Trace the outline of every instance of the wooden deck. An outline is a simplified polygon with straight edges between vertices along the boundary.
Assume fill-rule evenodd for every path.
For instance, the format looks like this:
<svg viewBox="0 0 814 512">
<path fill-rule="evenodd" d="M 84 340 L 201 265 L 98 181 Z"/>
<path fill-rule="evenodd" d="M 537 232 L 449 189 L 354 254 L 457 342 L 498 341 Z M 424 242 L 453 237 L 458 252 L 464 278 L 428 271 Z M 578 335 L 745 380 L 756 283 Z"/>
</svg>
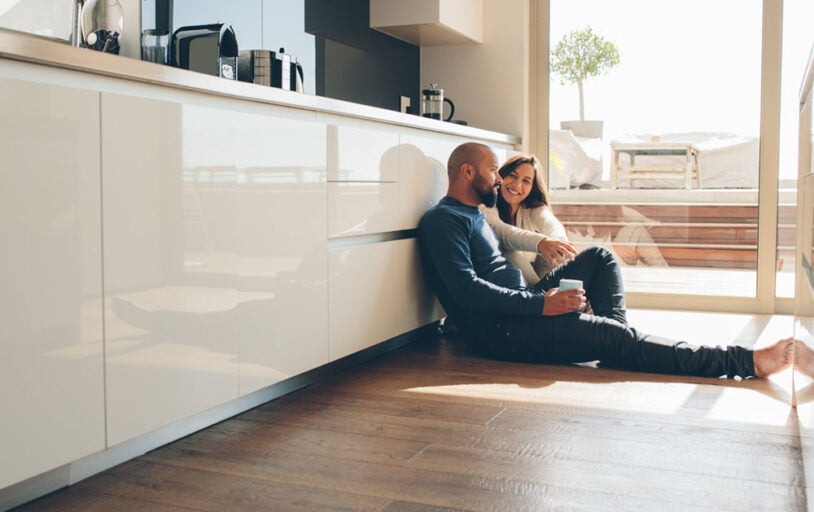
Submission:
<svg viewBox="0 0 814 512">
<path fill-rule="evenodd" d="M 553 210 L 569 232 L 600 239 L 610 239 L 619 247 L 627 247 L 632 251 L 639 247 L 645 250 L 657 250 L 669 266 L 739 269 L 757 269 L 758 205 L 728 204 L 575 204 L 562 203 L 553 205 Z M 796 217 L 796 207 L 792 205 L 780 205 L 778 224 L 778 248 L 780 257 L 790 259 L 794 253 Z M 636 224 L 647 230 L 652 243 L 644 243 L 640 240 L 626 242 L 622 230 Z"/>
<path fill-rule="evenodd" d="M 796 416 L 789 406 L 788 374 L 766 381 L 734 381 L 650 375 L 589 367 L 510 364 L 475 358 L 467 354 L 462 340 L 432 337 L 381 357 L 351 371 L 273 401 L 20 508 L 18 512 L 51 511 L 340 511 L 426 512 L 430 511 L 655 510 L 659 512 L 729 510 L 789 512 L 806 510 L 806 497 Z M 750 344 L 789 334 L 790 322 L 776 317 L 632 311 L 632 323 L 652 332 L 653 328 L 695 341 Z"/>
</svg>

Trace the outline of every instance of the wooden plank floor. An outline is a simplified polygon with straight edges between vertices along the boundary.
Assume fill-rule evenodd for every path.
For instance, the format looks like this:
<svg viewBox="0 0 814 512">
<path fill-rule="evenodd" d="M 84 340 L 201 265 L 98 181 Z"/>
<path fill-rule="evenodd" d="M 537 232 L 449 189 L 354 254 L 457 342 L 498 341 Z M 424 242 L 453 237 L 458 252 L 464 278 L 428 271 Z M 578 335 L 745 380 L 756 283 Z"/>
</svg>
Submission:
<svg viewBox="0 0 814 512">
<path fill-rule="evenodd" d="M 598 510 L 700 511 L 705 510 L 795 511 L 806 509 L 805 484 L 796 419 L 783 381 L 733 381 L 649 375 L 585 366 L 555 366 L 502 363 L 470 357 L 460 339 L 434 338 L 418 342 L 185 438 L 22 507 L 17 511 L 354 511 L 415 512 L 457 510 L 485 511 Z M 735 337 L 758 338 L 766 323 L 752 322 Z"/>
</svg>

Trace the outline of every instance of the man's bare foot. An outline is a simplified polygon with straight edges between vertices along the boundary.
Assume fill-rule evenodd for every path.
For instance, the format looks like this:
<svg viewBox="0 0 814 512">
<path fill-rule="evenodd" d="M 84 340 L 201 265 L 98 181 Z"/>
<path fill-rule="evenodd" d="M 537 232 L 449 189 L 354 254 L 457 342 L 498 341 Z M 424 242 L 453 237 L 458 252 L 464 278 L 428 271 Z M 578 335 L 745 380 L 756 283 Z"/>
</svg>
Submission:
<svg viewBox="0 0 814 512">
<path fill-rule="evenodd" d="M 753 357 L 755 372 L 755 376 L 759 378 L 764 378 L 788 368 L 794 361 L 794 338 L 782 339 L 767 347 L 758 349 L 753 352 Z"/>
<path fill-rule="evenodd" d="M 814 350 L 810 347 L 800 340 L 794 340 L 794 366 L 796 370 L 809 377 L 814 377 Z"/>
</svg>

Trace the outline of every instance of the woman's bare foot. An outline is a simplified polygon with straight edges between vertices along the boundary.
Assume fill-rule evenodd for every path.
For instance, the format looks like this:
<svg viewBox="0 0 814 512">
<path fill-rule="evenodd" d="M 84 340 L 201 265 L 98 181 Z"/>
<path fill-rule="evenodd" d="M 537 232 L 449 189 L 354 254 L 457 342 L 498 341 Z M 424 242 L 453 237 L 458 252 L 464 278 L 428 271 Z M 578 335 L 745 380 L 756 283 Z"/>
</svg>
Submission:
<svg viewBox="0 0 814 512">
<path fill-rule="evenodd" d="M 791 366 L 794 361 L 794 350 L 795 342 L 794 338 L 782 339 L 767 347 L 758 349 L 753 352 L 753 357 L 755 372 L 755 376 L 759 378 L 764 378 L 781 371 Z"/>
<path fill-rule="evenodd" d="M 794 351 L 794 366 L 796 370 L 809 377 L 814 377 L 814 350 L 810 347 L 800 340 L 795 340 L 794 343 L 795 350 Z"/>
</svg>

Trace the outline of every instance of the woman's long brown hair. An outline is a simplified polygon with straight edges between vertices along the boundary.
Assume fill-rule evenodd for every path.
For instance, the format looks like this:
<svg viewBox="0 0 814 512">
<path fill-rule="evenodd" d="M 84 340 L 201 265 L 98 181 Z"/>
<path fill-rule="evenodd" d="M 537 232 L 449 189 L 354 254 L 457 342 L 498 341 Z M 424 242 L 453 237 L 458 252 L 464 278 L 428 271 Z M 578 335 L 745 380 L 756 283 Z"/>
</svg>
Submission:
<svg viewBox="0 0 814 512">
<path fill-rule="evenodd" d="M 532 181 L 532 186 L 529 195 L 521 202 L 521 206 L 527 208 L 533 208 L 543 206 L 550 207 L 549 197 L 547 188 L 542 178 L 542 167 L 539 160 L 534 155 L 526 154 L 520 154 L 509 159 L 501 166 L 498 172 L 503 179 L 522 164 L 530 164 L 534 169 L 534 177 Z M 511 219 L 511 206 L 503 199 L 502 191 L 498 194 L 497 203 L 497 207 L 501 220 L 508 224 L 512 224 Z"/>
</svg>

